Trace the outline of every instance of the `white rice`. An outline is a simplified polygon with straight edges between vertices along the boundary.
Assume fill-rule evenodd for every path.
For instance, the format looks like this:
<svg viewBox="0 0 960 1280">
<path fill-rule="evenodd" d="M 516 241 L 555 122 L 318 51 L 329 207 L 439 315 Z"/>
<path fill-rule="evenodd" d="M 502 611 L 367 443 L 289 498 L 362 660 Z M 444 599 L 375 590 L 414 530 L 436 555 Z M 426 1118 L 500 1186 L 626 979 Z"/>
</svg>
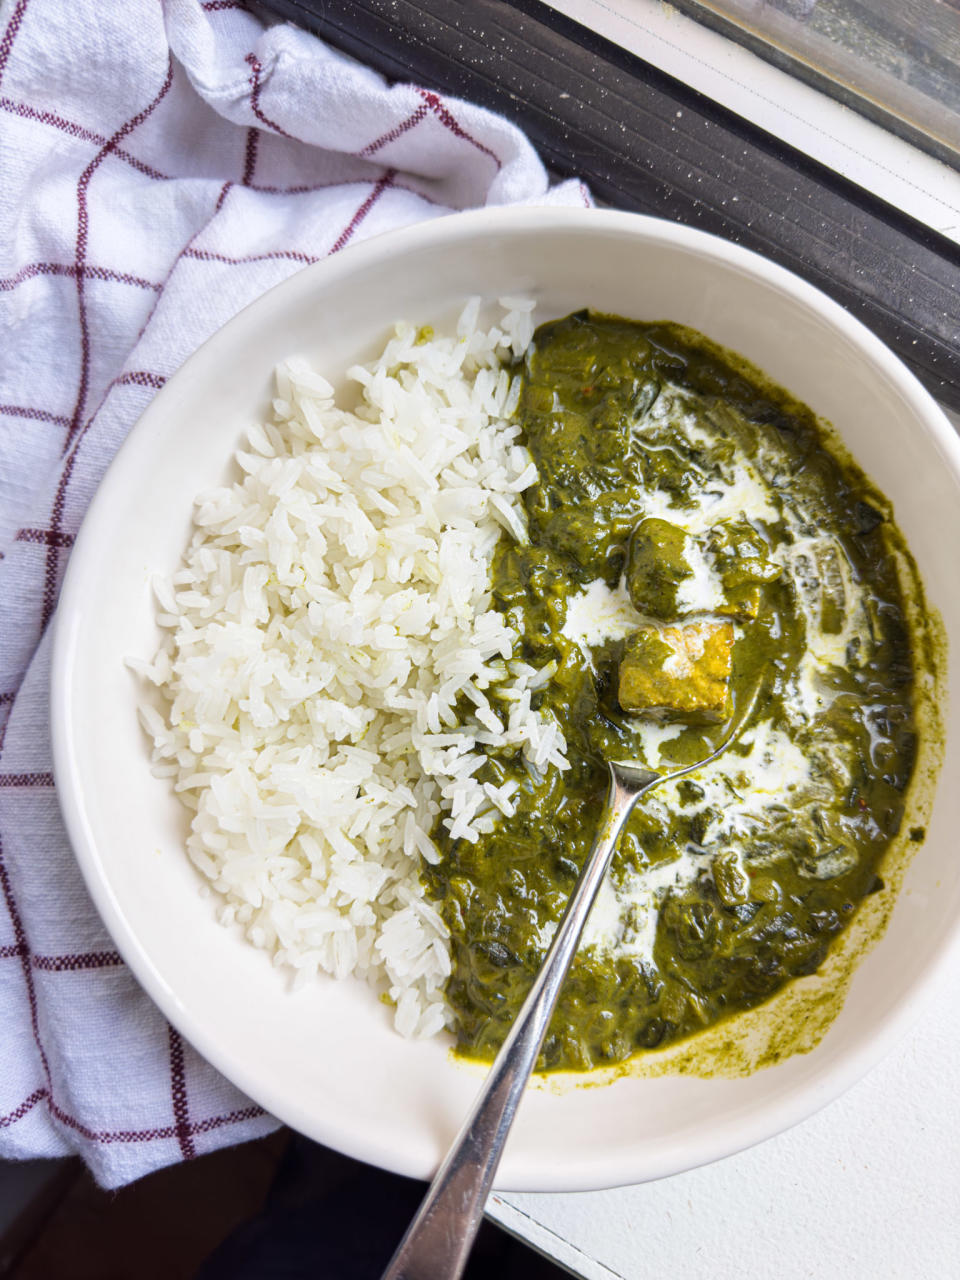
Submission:
<svg viewBox="0 0 960 1280">
<path fill-rule="evenodd" d="M 488 565 L 502 531 L 526 537 L 520 494 L 537 476 L 512 417 L 519 390 L 502 361 L 521 354 L 533 336 L 532 302 L 502 299 L 503 316 L 492 329 L 478 327 L 479 301 L 469 302 L 453 335 L 430 337 L 400 323 L 377 362 L 348 371 L 361 393 L 356 411 L 340 409 L 322 375 L 298 360 L 279 368 L 273 420 L 252 428 L 236 457 L 243 479 L 197 498 L 194 536 L 173 582 L 156 583 L 160 623 L 170 632 L 152 664 L 134 664 L 160 691 L 160 704 L 142 707 L 143 722 L 154 743 L 153 764 L 193 813 L 188 854 L 223 898 L 218 915 L 306 982 L 319 973 L 362 976 L 389 994 L 402 1035 L 431 1036 L 448 1023 L 442 988 L 451 969 L 447 930 L 419 884 L 420 859 L 438 859 L 430 834 L 439 815 L 452 836 L 474 840 L 512 810 L 511 789 L 478 782 L 484 744 L 521 751 L 533 771 L 566 766 L 564 737 L 552 716 L 531 710 L 531 691 L 548 676 L 514 659 L 516 633 L 490 605 Z"/>
</svg>

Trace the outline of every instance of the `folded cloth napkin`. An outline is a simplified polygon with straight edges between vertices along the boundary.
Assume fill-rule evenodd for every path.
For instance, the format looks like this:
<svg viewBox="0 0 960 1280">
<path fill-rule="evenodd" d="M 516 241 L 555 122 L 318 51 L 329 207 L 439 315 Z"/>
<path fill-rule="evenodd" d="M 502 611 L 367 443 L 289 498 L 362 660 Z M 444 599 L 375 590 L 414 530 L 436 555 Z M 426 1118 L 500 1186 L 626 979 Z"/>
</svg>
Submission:
<svg viewBox="0 0 960 1280">
<path fill-rule="evenodd" d="M 244 305 L 296 270 L 365 237 L 464 207 L 514 203 L 590 203 L 581 183 L 550 184 L 537 156 L 519 130 L 492 114 L 412 84 L 394 85 L 291 25 L 267 25 L 233 0 L 114 0 L 81 10 L 64 0 L 6 0 L 0 9 L 0 568 L 0 1158 L 81 1154 L 102 1186 L 116 1187 L 160 1166 L 266 1133 L 277 1124 L 194 1053 L 143 994 L 115 950 L 84 890 L 63 829 L 52 780 L 48 724 L 49 625 L 70 548 L 105 467 L 153 395 L 193 350 Z"/>
</svg>

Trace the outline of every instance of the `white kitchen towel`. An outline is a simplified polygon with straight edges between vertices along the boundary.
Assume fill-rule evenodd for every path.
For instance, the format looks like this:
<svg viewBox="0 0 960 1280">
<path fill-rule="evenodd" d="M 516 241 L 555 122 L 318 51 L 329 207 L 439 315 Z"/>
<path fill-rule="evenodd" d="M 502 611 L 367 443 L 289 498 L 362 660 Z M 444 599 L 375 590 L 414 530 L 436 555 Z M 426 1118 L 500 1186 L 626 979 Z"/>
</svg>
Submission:
<svg viewBox="0 0 960 1280">
<path fill-rule="evenodd" d="M 276 1124 L 195 1054 L 140 990 L 112 946 L 85 892 L 64 834 L 51 774 L 47 697 L 50 623 L 66 561 L 88 503 L 114 453 L 155 392 L 197 346 L 243 306 L 297 269 L 373 234 L 466 207 L 514 203 L 590 203 L 586 189 L 572 180 L 553 187 L 523 133 L 499 117 L 414 84 L 393 84 L 291 25 L 268 25 L 233 0 L 110 0 L 79 7 L 63 0 L 5 0 L 0 7 L 0 967 L 0 1158 L 81 1154 L 102 1186 L 117 1187 L 159 1166 L 266 1133 Z"/>
</svg>

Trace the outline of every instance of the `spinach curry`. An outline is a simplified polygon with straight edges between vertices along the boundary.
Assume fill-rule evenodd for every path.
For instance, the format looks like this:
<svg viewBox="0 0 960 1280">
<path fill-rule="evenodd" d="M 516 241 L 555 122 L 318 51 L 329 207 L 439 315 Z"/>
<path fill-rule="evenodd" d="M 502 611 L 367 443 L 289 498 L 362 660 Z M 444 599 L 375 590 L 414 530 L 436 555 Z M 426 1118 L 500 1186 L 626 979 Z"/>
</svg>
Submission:
<svg viewBox="0 0 960 1280">
<path fill-rule="evenodd" d="M 635 759 L 662 771 L 706 757 L 722 739 L 730 714 L 759 678 L 762 692 L 743 734 L 717 761 L 642 800 L 628 825 L 545 1040 L 539 1069 L 586 1069 L 669 1043 L 767 999 L 789 979 L 814 972 L 863 897 L 880 887 L 878 861 L 900 825 L 915 753 L 912 654 L 895 560 L 900 543 L 886 504 L 853 463 L 832 452 L 812 412 L 697 333 L 669 323 L 639 324 L 585 312 L 540 327 L 524 360 L 518 418 L 540 479 L 525 495 L 529 541 L 503 536 L 492 565 L 492 599 L 520 634 L 516 655 L 541 673 L 532 704 L 553 712 L 565 736 L 568 767 L 540 774 L 513 754 L 490 750 L 479 777 L 498 786 L 513 779 L 515 811 L 473 842 L 434 830 L 442 861 L 421 873 L 451 932 L 453 967 L 446 989 L 462 1054 L 489 1059 L 500 1045 L 545 955 L 594 835 L 607 782 L 606 758 Z"/>
</svg>

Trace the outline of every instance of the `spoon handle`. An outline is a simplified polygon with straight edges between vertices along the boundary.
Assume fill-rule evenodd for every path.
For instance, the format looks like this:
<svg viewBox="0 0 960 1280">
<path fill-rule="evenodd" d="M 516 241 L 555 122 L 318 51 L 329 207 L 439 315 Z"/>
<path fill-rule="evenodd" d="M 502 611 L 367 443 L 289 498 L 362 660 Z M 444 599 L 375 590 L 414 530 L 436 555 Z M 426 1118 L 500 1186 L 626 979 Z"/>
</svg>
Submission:
<svg viewBox="0 0 960 1280">
<path fill-rule="evenodd" d="M 628 772 L 611 767 L 611 781 L 598 832 L 574 892 L 535 981 L 458 1136 L 435 1177 L 422 1204 L 383 1275 L 383 1280 L 457 1280 L 461 1275 L 477 1231 L 507 1137 L 528 1078 L 534 1068 L 549 1022 L 590 910 L 611 859 L 619 835 L 638 797 L 660 778 L 644 771 Z"/>
</svg>

